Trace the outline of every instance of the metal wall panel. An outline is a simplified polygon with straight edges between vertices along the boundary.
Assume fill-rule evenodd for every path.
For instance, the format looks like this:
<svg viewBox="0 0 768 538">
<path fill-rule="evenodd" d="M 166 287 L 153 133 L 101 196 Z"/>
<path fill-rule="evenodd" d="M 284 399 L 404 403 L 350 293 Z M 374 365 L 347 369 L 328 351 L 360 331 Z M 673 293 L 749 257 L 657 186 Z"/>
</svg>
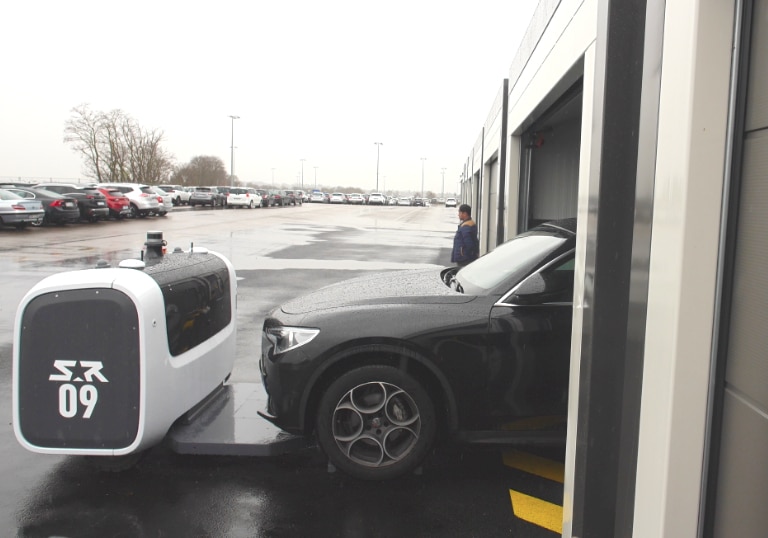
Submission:
<svg viewBox="0 0 768 538">
<path fill-rule="evenodd" d="M 751 537 L 764 536 L 768 527 L 768 512 L 765 508 L 765 501 L 768 497 L 768 469 L 765 465 L 766 451 L 768 444 L 768 421 L 756 411 L 750 402 L 731 391 L 727 391 L 725 398 L 719 489 L 716 508 L 717 514 L 713 535 L 717 537 Z"/>
<path fill-rule="evenodd" d="M 764 417 L 768 417 L 768 333 L 768 239 L 764 231 L 768 214 L 768 131 L 760 131 L 747 136 L 744 146 L 744 162 L 733 289 L 731 321 L 726 379 L 727 386 L 753 400 L 757 407 L 756 412 L 762 412 Z M 768 83 L 762 92 L 768 94 Z M 768 472 L 765 477 L 768 482 Z"/>
<path fill-rule="evenodd" d="M 750 54 L 750 69 L 748 87 L 749 102 L 747 107 L 746 129 L 750 131 L 768 127 L 768 3 L 764 0 L 755 0 L 754 5 L 754 29 L 752 33 L 752 42 Z"/>
<path fill-rule="evenodd" d="M 765 233 L 768 210 L 768 0 L 756 0 L 752 5 L 751 31 L 743 140 L 743 152 L 733 257 L 729 318 L 721 430 L 719 434 L 719 450 L 715 464 L 717 475 L 712 532 L 712 536 L 762 536 L 768 526 L 768 514 L 763 507 L 768 496 L 768 468 L 765 463 L 768 450 L 768 358 L 765 351 L 768 346 L 768 238 Z"/>
</svg>

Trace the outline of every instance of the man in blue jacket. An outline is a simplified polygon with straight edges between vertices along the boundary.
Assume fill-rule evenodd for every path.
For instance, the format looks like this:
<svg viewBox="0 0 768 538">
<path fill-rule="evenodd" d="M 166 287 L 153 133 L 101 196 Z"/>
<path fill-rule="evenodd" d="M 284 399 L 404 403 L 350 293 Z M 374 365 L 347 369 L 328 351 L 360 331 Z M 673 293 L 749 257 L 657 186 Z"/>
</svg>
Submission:
<svg viewBox="0 0 768 538">
<path fill-rule="evenodd" d="M 456 263 L 457 266 L 464 266 L 479 257 L 479 244 L 477 232 L 477 225 L 471 218 L 471 207 L 467 204 L 460 204 L 458 211 L 460 222 L 454 238 L 451 262 Z"/>
</svg>

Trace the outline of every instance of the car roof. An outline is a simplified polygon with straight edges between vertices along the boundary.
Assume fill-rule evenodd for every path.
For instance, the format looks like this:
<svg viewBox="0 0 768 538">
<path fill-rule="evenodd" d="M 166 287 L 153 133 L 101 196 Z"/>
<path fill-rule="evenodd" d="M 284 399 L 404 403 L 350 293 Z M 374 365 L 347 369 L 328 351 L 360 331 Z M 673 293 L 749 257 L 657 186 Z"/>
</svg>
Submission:
<svg viewBox="0 0 768 538">
<path fill-rule="evenodd" d="M 553 228 L 568 232 L 574 236 L 576 233 L 577 218 L 568 218 L 566 219 L 555 220 L 543 223 L 535 228 Z"/>
</svg>

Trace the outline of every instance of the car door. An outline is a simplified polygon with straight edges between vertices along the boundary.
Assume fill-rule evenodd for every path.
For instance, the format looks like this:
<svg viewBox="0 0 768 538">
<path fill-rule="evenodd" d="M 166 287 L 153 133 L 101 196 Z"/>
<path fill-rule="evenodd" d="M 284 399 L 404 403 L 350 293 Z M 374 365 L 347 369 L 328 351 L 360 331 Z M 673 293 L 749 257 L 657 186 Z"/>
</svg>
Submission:
<svg viewBox="0 0 768 538">
<path fill-rule="evenodd" d="M 487 388 L 491 415 L 498 419 L 499 425 L 523 418 L 540 418 L 544 427 L 565 419 L 567 413 L 574 269 L 574 252 L 570 251 L 560 256 L 526 278 L 507 292 L 491 309 L 489 327 L 489 370 Z"/>
</svg>

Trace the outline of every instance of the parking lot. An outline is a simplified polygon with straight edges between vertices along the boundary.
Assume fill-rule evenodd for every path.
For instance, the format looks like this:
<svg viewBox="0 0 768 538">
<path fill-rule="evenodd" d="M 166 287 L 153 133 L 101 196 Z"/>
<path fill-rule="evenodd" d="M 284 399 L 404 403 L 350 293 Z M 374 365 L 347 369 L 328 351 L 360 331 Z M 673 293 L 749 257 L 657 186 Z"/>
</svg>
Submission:
<svg viewBox="0 0 768 538">
<path fill-rule="evenodd" d="M 447 536 L 553 536 L 551 532 L 516 517 L 510 501 L 511 491 L 521 491 L 557 504 L 562 502 L 562 486 L 555 480 L 536 477 L 509 462 L 516 458 L 495 449 L 471 449 L 449 446 L 435 450 L 419 474 L 386 483 L 361 482 L 327 470 L 326 462 L 314 448 L 275 458 L 181 456 L 162 446 L 153 450 L 137 467 L 121 473 L 107 473 L 93 469 L 84 458 L 32 454 L 19 447 L 13 435 L 11 407 L 11 361 L 13 326 L 16 308 L 26 291 L 42 278 L 55 273 L 94 267 L 100 259 L 114 266 L 126 258 L 139 258 L 148 231 L 162 231 L 169 248 L 199 246 L 221 253 L 234 264 L 238 280 L 236 360 L 231 382 L 260 383 L 257 363 L 261 345 L 261 322 L 268 311 L 280 303 L 315 288 L 369 272 L 447 265 L 457 220 L 455 208 L 308 204 L 297 207 L 249 209 L 180 208 L 167 216 L 19 230 L 7 228 L 0 231 L 3 300 L 0 306 L 0 395 L 6 403 L 0 440 L 2 480 L 0 487 L 0 524 L 11 536 Z"/>
</svg>

